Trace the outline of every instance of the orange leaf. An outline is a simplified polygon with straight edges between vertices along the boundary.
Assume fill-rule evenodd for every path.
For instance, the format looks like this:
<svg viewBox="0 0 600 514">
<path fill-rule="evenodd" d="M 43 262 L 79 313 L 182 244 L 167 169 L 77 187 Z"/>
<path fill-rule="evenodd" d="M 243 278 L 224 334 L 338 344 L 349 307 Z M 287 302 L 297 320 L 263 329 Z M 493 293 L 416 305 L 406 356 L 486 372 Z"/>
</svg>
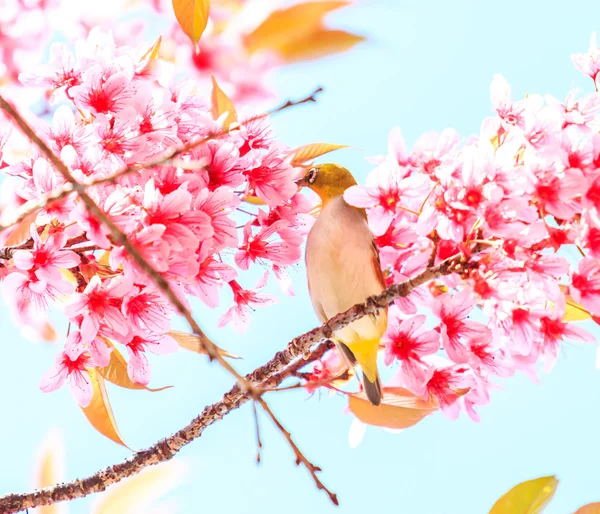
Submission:
<svg viewBox="0 0 600 514">
<path fill-rule="evenodd" d="M 113 486 L 95 500 L 91 510 L 92 514 L 121 514 L 137 512 L 158 512 L 154 510 L 160 498 L 179 485 L 185 476 L 186 467 L 179 458 L 154 466 L 146 468 L 139 473 Z"/>
<path fill-rule="evenodd" d="M 291 154 L 293 155 L 292 162 L 293 165 L 299 165 L 333 151 L 340 149 L 347 148 L 347 145 L 341 145 L 325 143 L 312 143 L 300 147 L 292 151 Z"/>
<path fill-rule="evenodd" d="M 298 40 L 303 39 L 321 25 L 323 17 L 328 13 L 332 11 L 348 5 L 349 1 L 314 1 L 301 3 L 272 12 L 255 30 L 246 36 L 245 44 L 249 52 L 260 50 L 268 50 L 279 51 L 281 47 L 286 47 Z"/>
<path fill-rule="evenodd" d="M 547 476 L 523 482 L 517 485 L 511 489 L 496 502 L 488 514 L 539 514 L 552 498 L 558 485 L 558 480 L 553 476 Z"/>
<path fill-rule="evenodd" d="M 90 369 L 89 374 L 93 389 L 93 396 L 90 404 L 86 407 L 82 407 L 84 414 L 93 427 L 106 437 L 117 443 L 129 449 L 123 441 L 119 433 L 112 411 L 106 390 L 103 377 L 94 369 Z"/>
<path fill-rule="evenodd" d="M 113 348 L 110 355 L 110 362 L 105 368 L 96 368 L 97 372 L 106 380 L 121 387 L 129 389 L 144 389 L 153 392 L 158 392 L 169 388 L 173 386 L 166 386 L 154 389 L 134 382 L 130 379 L 127 370 L 127 362 L 124 357 L 114 345 L 108 339 L 103 339 L 108 346 Z"/>
<path fill-rule="evenodd" d="M 166 334 L 171 337 L 183 348 L 190 351 L 201 354 L 207 354 L 202 345 L 199 337 L 193 334 L 179 331 L 171 331 Z M 239 359 L 241 358 L 228 352 L 218 347 L 217 350 L 221 356 L 235 359 Z"/>
<path fill-rule="evenodd" d="M 329 55 L 346 51 L 350 49 L 357 44 L 365 41 L 365 37 L 354 34 L 341 30 L 331 30 L 324 27 L 318 27 L 314 31 L 300 39 L 292 41 L 285 45 L 279 46 L 278 51 L 279 55 L 288 63 L 316 59 Z"/>
<path fill-rule="evenodd" d="M 594 503 L 588 504 L 578 509 L 574 514 L 600 514 L 600 502 L 596 502 Z"/>
<path fill-rule="evenodd" d="M 266 202 L 265 202 L 261 199 L 255 196 L 249 195 L 243 198 L 244 203 L 245 202 L 254 205 L 266 205 Z"/>
<path fill-rule="evenodd" d="M 31 224 L 35 222 L 37 215 L 37 213 L 32 213 L 25 217 L 22 221 L 6 230 L 11 232 L 6 238 L 2 244 L 2 246 L 18 246 L 26 242 L 31 238 L 30 233 Z"/>
<path fill-rule="evenodd" d="M 172 0 L 173 9 L 178 22 L 185 34 L 190 38 L 194 45 L 197 45 L 207 25 L 209 17 L 210 4 L 210 0 Z"/>
<path fill-rule="evenodd" d="M 566 322 L 581 321 L 586 320 L 591 318 L 591 314 L 581 305 L 576 302 L 571 296 L 567 294 L 568 287 L 564 285 L 559 286 L 565 297 L 565 311 L 562 322 Z"/>
<path fill-rule="evenodd" d="M 35 482 L 34 486 L 36 489 L 54 485 L 64 480 L 64 446 L 62 438 L 59 432 L 51 429 L 45 437 L 38 451 L 35 469 Z M 65 511 L 60 505 L 55 504 L 36 508 L 36 514 L 57 514 Z"/>
<path fill-rule="evenodd" d="M 227 116 L 223 122 L 223 129 L 228 130 L 231 124 L 237 121 L 237 114 L 233 103 L 225 93 L 221 89 L 218 85 L 213 75 L 212 78 L 212 83 L 213 87 L 212 92 L 212 103 L 211 112 L 215 120 L 227 112 Z"/>
<path fill-rule="evenodd" d="M 370 403 L 363 392 L 349 395 L 349 407 L 352 413 L 360 420 L 369 425 L 398 429 L 407 428 L 416 424 L 428 415 L 437 410 L 439 406 L 435 400 L 425 401 L 403 388 L 395 387 L 384 388 L 384 402 L 379 406 L 375 406 Z"/>
</svg>

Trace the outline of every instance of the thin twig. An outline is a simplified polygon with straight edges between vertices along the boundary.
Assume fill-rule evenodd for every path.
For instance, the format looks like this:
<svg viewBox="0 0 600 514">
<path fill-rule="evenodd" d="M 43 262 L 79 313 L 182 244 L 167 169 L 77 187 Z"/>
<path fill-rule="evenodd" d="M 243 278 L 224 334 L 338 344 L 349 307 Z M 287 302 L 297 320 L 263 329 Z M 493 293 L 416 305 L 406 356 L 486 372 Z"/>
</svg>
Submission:
<svg viewBox="0 0 600 514">
<path fill-rule="evenodd" d="M 258 465 L 261 461 L 261 453 L 262 443 L 260 435 L 260 428 L 257 409 L 256 406 L 256 402 L 253 402 L 252 407 L 253 405 L 253 411 L 255 423 L 255 428 L 257 448 L 256 461 Z"/>
<path fill-rule="evenodd" d="M 167 152 L 157 159 L 144 163 L 129 165 L 111 175 L 82 184 L 87 188 L 109 183 L 115 183 L 121 178 L 132 173 L 162 165 L 166 165 L 182 154 L 187 152 L 212 140 L 216 139 L 240 128 L 240 125 L 236 125 L 231 128 L 224 129 L 184 146 Z M 27 202 L 20 207 L 14 217 L 0 226 L 0 233 L 22 221 L 29 216 L 38 212 L 52 203 L 60 201 L 76 191 L 76 187 L 73 182 L 67 182 L 63 187 L 48 195 Z M 244 124 L 264 118 L 289 108 L 311 102 L 316 102 L 316 95 L 324 90 L 319 86 L 309 95 L 297 101 L 289 100 L 283 104 L 262 114 L 251 117 L 243 121 Z M 3 98 L 2 105 L 9 105 Z"/>
<path fill-rule="evenodd" d="M 0 511 L 4 514 L 12 514 L 30 507 L 42 506 L 86 496 L 93 493 L 104 491 L 107 487 L 139 472 L 146 467 L 169 460 L 182 448 L 201 435 L 207 427 L 213 424 L 251 399 L 249 392 L 243 392 L 237 384 L 217 402 L 205 408 L 200 415 L 179 431 L 120 463 L 108 467 L 88 477 L 22 494 L 10 494 L 0 497 Z M 329 339 L 333 332 L 367 315 L 374 313 L 378 309 L 391 304 L 395 299 L 406 296 L 413 290 L 431 280 L 455 272 L 458 265 L 462 269 L 477 266 L 474 262 L 466 261 L 462 255 L 456 255 L 402 283 L 390 286 L 380 294 L 372 297 L 335 316 L 326 323 L 292 340 L 283 351 L 278 352 L 270 361 L 245 377 L 247 381 L 261 388 L 276 387 L 286 378 L 295 375 L 308 363 L 322 358 L 326 351 L 335 346 Z M 321 340 L 326 340 L 313 349 L 313 345 Z"/>
<path fill-rule="evenodd" d="M 283 435 L 293 449 L 296 459 L 296 465 L 303 464 L 309 472 L 318 489 L 324 490 L 333 504 L 337 506 L 339 503 L 336 494 L 332 492 L 322 483 L 317 474 L 321 469 L 308 460 L 300 450 L 292 438 L 290 432 L 283 427 L 266 402 L 263 397 L 258 397 L 257 400 L 279 430 Z"/>
</svg>

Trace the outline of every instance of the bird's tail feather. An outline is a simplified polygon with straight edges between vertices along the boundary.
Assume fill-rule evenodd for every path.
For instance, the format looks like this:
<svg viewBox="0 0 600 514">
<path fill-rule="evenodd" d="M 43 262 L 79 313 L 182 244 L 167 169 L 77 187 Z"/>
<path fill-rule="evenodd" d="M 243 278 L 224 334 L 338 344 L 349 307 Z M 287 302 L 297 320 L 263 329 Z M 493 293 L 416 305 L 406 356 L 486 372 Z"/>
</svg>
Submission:
<svg viewBox="0 0 600 514">
<path fill-rule="evenodd" d="M 374 405 L 380 405 L 383 395 L 381 382 L 378 373 L 375 377 L 375 381 L 371 382 L 363 371 L 362 376 L 363 387 L 368 400 Z M 358 364 L 356 357 L 347 345 L 337 340 L 337 344 L 343 357 L 347 362 L 348 365 L 355 368 Z"/>
<path fill-rule="evenodd" d="M 376 406 L 380 405 L 383 397 L 382 387 L 379 375 L 376 375 L 375 382 L 370 382 L 368 378 L 364 372 L 362 375 L 362 381 L 365 393 L 368 399 L 372 404 Z"/>
</svg>

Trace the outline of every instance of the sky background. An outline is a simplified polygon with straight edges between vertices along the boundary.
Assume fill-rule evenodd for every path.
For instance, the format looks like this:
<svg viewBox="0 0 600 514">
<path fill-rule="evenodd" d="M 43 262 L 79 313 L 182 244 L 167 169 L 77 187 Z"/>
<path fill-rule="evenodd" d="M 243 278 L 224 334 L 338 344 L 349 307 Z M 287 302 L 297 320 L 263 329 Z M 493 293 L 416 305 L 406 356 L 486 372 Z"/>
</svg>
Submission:
<svg viewBox="0 0 600 514">
<path fill-rule="evenodd" d="M 334 158 L 352 169 L 361 183 L 371 167 L 363 158 L 386 152 L 388 130 L 399 125 L 410 146 L 425 131 L 455 127 L 464 137 L 478 132 L 482 119 L 491 114 L 488 85 L 496 72 L 504 75 L 518 98 L 527 93 L 547 93 L 563 99 L 572 87 L 592 87 L 571 65 L 570 54 L 587 50 L 590 33 L 600 28 L 600 3 L 594 1 L 551 2 L 507 0 L 492 3 L 480 1 L 364 0 L 356 6 L 331 16 L 332 24 L 366 35 L 370 41 L 345 55 L 280 70 L 273 81 L 282 96 L 301 97 L 318 85 L 326 88 L 318 103 L 286 111 L 273 120 L 279 138 L 291 146 L 320 141 L 345 144 L 360 148 L 339 152 Z M 521 374 L 500 382 L 504 390 L 493 391 L 491 404 L 480 409 L 481 423 L 474 423 L 464 416 L 453 422 L 437 413 L 411 429 L 395 435 L 370 427 L 358 449 L 349 448 L 347 436 L 352 417 L 344 413 L 345 400 L 337 396 L 319 395 L 309 398 L 303 390 L 269 395 L 270 404 L 310 460 L 323 468 L 322 480 L 338 495 L 343 513 L 390 512 L 413 514 L 478 514 L 488 512 L 496 499 L 518 482 L 556 473 L 561 483 L 545 514 L 569 514 L 585 503 L 600 500 L 600 371 L 595 369 L 595 347 L 567 343 L 554 370 L 536 385 Z M 169 496 L 179 512 L 283 512 L 294 514 L 337 512 L 322 492 L 318 492 L 304 468 L 296 468 L 290 448 L 265 417 L 261 417 L 263 449 L 261 466 L 255 465 L 255 432 L 251 406 L 247 405 L 209 429 L 177 457 L 189 467 L 184 483 Z M 131 454 L 99 435 L 88 424 L 66 388 L 49 396 L 38 390 L 39 378 L 52 363 L 58 347 L 24 341 L 3 308 L 0 313 L 2 357 L 0 361 L 0 493 L 23 491 L 31 487 L 35 449 L 51 426 L 62 431 L 66 448 L 66 479 L 86 476 Z M 109 386 L 114 412 L 126 443 L 139 450 L 180 428 L 232 386 L 230 377 L 202 357 L 182 352 L 154 360 L 153 386 L 175 385 L 160 393 L 129 391 Z M 225 293 L 217 312 L 195 304 L 197 319 L 219 345 L 245 358 L 236 367 L 246 373 L 267 360 L 293 337 L 317 325 L 306 290 L 304 268 L 299 264 L 292 272 L 297 295 L 254 314 L 250 330 L 242 337 L 227 328 L 217 330 L 215 322 L 231 301 Z M 90 498 L 70 503 L 71 514 L 88 513 Z"/>
</svg>

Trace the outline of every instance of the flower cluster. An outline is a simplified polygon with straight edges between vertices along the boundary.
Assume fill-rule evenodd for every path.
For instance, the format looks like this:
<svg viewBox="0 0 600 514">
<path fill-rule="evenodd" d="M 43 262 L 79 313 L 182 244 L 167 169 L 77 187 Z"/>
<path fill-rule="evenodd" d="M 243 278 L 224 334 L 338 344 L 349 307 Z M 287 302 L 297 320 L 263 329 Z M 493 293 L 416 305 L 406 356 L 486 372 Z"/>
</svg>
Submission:
<svg viewBox="0 0 600 514">
<path fill-rule="evenodd" d="M 537 380 L 537 364 L 540 360 L 549 371 L 566 341 L 596 342 L 590 333 L 570 322 L 569 309 L 576 305 L 588 311 L 588 319 L 600 317 L 600 94 L 596 92 L 582 96 L 572 91 L 563 102 L 548 96 L 531 95 L 514 101 L 509 84 L 498 74 L 489 87 L 495 115 L 483 121 L 479 135 L 461 142 L 455 130 L 424 134 L 409 152 L 397 127 L 390 132 L 388 155 L 371 159 L 377 165 L 367 178 L 366 185 L 349 188 L 344 197 L 349 204 L 366 209 L 388 284 L 399 283 L 453 255 L 462 254 L 471 265 L 456 273 L 413 290 L 409 296 L 396 301 L 390 309 L 388 329 L 382 341 L 386 364 L 397 370 L 390 384 L 404 387 L 427 400 L 433 397 L 448 416 L 455 419 L 462 409 L 474 420 L 479 419 L 475 408 L 489 402 L 494 377 L 508 377 L 519 369 Z M 589 53 L 572 57 L 577 68 L 598 83 L 600 52 L 593 38 Z"/>
<path fill-rule="evenodd" d="M 155 58 L 145 47 L 116 46 L 111 34 L 94 29 L 74 53 L 61 43 L 53 44 L 50 65 L 19 77 L 24 84 L 44 88 L 53 102 L 61 102 L 49 120 L 34 119 L 35 131 L 68 167 L 77 181 L 89 184 L 88 194 L 186 305 L 190 296 L 198 297 L 209 307 L 217 306 L 221 288 L 230 287 L 235 303 L 220 321 L 242 331 L 247 325 L 252 306 L 270 303 L 274 298 L 243 287 L 237 275 L 255 263 L 267 271 L 255 289 L 262 287 L 272 271 L 286 293 L 292 294 L 285 268 L 301 257 L 300 246 L 309 227 L 311 204 L 299 194 L 295 182 L 299 171 L 291 165 L 290 150 L 272 138 L 268 121 L 262 116 L 248 117 L 224 130 L 221 125 L 225 115 L 213 120 L 210 104 L 197 94 L 198 86 L 194 81 L 176 81 L 174 65 Z M 91 215 L 74 193 L 47 205 L 32 218 L 0 234 L 5 253 L 0 265 L 3 293 L 19 323 L 38 328 L 49 305 L 62 305 L 70 326 L 68 338 L 53 367 L 42 380 L 42 390 L 52 391 L 68 380 L 75 398 L 82 406 L 89 403 L 92 393 L 88 369 L 106 366 L 119 347 L 129 354 L 128 371 L 131 381 L 146 385 L 151 377 L 146 352 L 165 353 L 177 349 L 177 343 L 168 335 L 172 306 L 104 224 Z M 64 176 L 32 145 L 27 158 L 5 163 L 0 221 L 11 218 L 15 208 L 29 201 L 52 196 L 66 186 Z M 156 160 L 178 148 L 177 158 L 151 168 L 145 164 Z M 240 208 L 246 198 L 258 199 L 262 207 Z M 134 171 L 114 178 L 124 168 Z M 25 237 L 15 241 L 24 226 Z"/>
</svg>

